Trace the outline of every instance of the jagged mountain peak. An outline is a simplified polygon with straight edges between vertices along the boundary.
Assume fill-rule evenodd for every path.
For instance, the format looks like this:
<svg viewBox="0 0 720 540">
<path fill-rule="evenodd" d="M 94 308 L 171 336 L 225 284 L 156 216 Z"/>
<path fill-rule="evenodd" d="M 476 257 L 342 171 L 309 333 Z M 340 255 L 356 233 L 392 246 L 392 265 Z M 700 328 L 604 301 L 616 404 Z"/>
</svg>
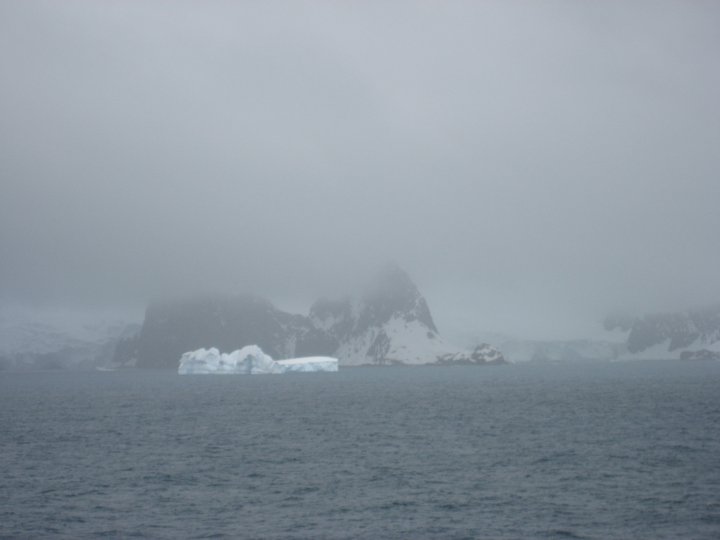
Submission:
<svg viewBox="0 0 720 540">
<path fill-rule="evenodd" d="M 330 334 L 339 344 L 336 354 L 345 365 L 404 363 L 409 364 L 435 363 L 442 357 L 445 362 L 456 363 L 461 357 L 463 362 L 480 363 L 480 353 L 473 357 L 469 352 L 449 346 L 440 338 L 429 308 L 423 296 L 408 274 L 395 263 L 388 263 L 379 269 L 357 297 L 346 297 L 336 300 L 323 299 L 316 302 L 310 310 L 310 319 L 314 326 Z M 489 361 L 497 360 L 494 355 Z"/>
<path fill-rule="evenodd" d="M 365 326 L 380 323 L 386 323 L 394 317 L 401 317 L 407 322 L 418 321 L 437 335 L 437 330 L 426 301 L 415 284 L 406 272 L 395 263 L 388 263 L 379 270 L 370 285 L 364 292 L 362 299 L 364 311 L 358 323 L 361 329 Z"/>
<path fill-rule="evenodd" d="M 315 326 L 328 332 L 341 342 L 353 336 L 359 336 L 374 328 L 380 328 L 396 319 L 408 323 L 417 323 L 433 336 L 437 335 L 437 330 L 426 301 L 407 273 L 394 263 L 390 263 L 383 266 L 367 284 L 361 294 L 355 298 L 348 296 L 336 300 L 322 299 L 314 303 L 310 311 L 310 318 Z"/>
</svg>

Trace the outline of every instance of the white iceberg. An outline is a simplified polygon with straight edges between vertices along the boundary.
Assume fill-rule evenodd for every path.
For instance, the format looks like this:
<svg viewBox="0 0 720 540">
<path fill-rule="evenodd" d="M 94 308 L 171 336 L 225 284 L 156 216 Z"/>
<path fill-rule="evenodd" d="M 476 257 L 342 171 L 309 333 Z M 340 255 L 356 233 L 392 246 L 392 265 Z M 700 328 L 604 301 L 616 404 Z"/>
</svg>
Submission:
<svg viewBox="0 0 720 540">
<path fill-rule="evenodd" d="M 201 374 L 279 374 L 293 372 L 338 372 L 338 359 L 329 357 L 312 357 L 275 360 L 263 352 L 261 348 L 255 345 L 250 345 L 229 353 L 220 353 L 217 348 L 201 349 L 184 353 L 181 358 L 178 371 L 180 375 Z"/>
<path fill-rule="evenodd" d="M 275 363 L 282 368 L 281 373 L 296 372 L 338 372 L 338 359 L 331 357 L 313 356 L 315 357 L 307 357 L 288 359 L 275 361 Z"/>
</svg>

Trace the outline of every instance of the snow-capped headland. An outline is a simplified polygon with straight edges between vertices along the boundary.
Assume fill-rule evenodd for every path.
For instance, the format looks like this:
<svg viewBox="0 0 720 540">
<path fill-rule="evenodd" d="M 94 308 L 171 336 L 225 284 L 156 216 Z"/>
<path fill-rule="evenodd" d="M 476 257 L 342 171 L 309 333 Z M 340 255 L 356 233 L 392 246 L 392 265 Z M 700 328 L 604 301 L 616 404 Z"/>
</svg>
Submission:
<svg viewBox="0 0 720 540">
<path fill-rule="evenodd" d="M 320 299 L 313 304 L 308 315 L 291 314 L 280 310 L 264 298 L 248 295 L 192 297 L 148 306 L 142 328 L 135 338 L 122 341 L 118 346 L 115 361 L 119 364 L 136 363 L 138 367 L 178 369 L 178 360 L 185 352 L 210 347 L 228 353 L 255 344 L 273 358 L 324 357 L 337 358 L 341 366 L 488 364 L 506 363 L 501 352 L 487 343 L 469 350 L 446 343 L 440 335 L 424 298 L 407 274 L 395 265 L 387 265 L 376 276 L 369 286 L 358 295 L 337 300 Z"/>
</svg>

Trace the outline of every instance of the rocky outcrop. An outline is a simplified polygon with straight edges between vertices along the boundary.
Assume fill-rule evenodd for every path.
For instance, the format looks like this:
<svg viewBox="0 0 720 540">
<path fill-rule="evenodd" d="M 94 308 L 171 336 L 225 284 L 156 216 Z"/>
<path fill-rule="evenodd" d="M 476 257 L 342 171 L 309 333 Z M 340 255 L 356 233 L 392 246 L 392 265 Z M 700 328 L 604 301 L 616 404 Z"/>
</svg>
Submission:
<svg viewBox="0 0 720 540">
<path fill-rule="evenodd" d="M 486 343 L 477 346 L 469 353 L 465 352 L 453 353 L 449 353 L 438 357 L 437 363 L 445 365 L 462 365 L 485 364 L 504 364 L 506 361 L 502 353 L 492 346 Z"/>
<path fill-rule="evenodd" d="M 462 342 L 473 346 L 484 343 L 494 343 L 501 351 L 506 361 L 513 363 L 533 362 L 544 363 L 583 363 L 606 362 L 617 360 L 626 350 L 625 345 L 620 342 L 620 338 L 613 340 L 583 339 L 549 340 L 524 339 L 498 333 L 480 333 L 461 336 Z"/>
</svg>

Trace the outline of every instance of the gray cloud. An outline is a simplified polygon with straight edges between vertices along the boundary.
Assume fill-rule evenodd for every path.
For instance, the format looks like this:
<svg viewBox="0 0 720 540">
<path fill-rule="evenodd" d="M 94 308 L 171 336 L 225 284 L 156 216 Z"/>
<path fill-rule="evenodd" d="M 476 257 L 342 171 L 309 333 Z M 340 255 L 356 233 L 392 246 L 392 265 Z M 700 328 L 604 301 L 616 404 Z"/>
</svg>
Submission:
<svg viewBox="0 0 720 540">
<path fill-rule="evenodd" d="M 720 300 L 718 233 L 720 189 L 719 37 L 720 9 L 713 2 L 574 3 L 570 2 L 225 3 L 224 2 L 6 2 L 0 8 L 0 116 L 0 284 L 5 302 L 141 303 L 151 296 L 199 289 L 256 291 L 296 306 L 326 288 L 340 288 L 383 259 L 394 258 L 414 276 L 426 293 L 442 330 L 475 329 L 548 336 L 586 334 L 607 309 L 661 309 Z"/>
</svg>

